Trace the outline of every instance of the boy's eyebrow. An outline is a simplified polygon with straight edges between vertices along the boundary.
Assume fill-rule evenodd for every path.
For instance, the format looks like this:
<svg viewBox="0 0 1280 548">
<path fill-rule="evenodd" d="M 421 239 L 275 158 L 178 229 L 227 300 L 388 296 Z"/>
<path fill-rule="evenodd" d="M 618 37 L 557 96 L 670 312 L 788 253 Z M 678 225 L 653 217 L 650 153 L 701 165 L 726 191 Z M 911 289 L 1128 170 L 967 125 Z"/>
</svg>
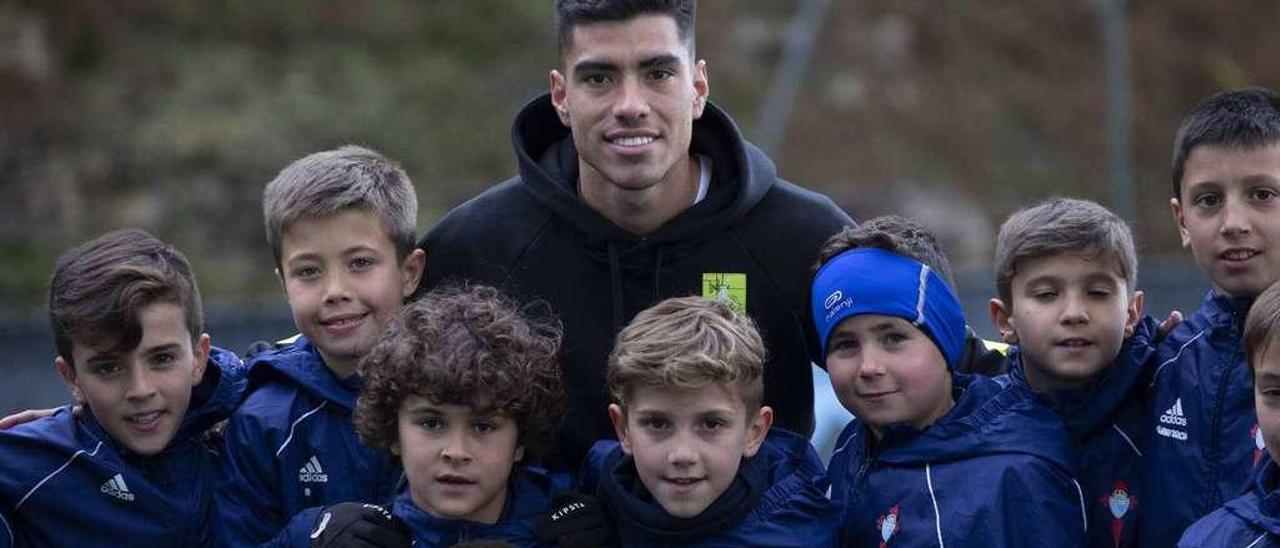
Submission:
<svg viewBox="0 0 1280 548">
<path fill-rule="evenodd" d="M 166 351 L 176 351 L 181 349 L 181 346 L 176 342 L 170 342 L 168 343 L 164 343 L 144 349 L 142 353 L 149 354 L 153 354 Z"/>
<path fill-rule="evenodd" d="M 1262 380 L 1273 382 L 1280 382 L 1280 374 L 1274 372 L 1268 371 L 1258 371 L 1255 376 L 1256 376 L 1255 382 Z"/>
<path fill-rule="evenodd" d="M 442 412 L 430 403 L 422 403 L 412 407 L 408 411 L 409 414 L 443 414 Z"/>
<path fill-rule="evenodd" d="M 898 328 L 898 327 L 894 322 L 887 320 L 883 321 L 883 322 L 876 324 L 869 328 L 870 331 L 875 332 L 881 332 Z"/>
</svg>

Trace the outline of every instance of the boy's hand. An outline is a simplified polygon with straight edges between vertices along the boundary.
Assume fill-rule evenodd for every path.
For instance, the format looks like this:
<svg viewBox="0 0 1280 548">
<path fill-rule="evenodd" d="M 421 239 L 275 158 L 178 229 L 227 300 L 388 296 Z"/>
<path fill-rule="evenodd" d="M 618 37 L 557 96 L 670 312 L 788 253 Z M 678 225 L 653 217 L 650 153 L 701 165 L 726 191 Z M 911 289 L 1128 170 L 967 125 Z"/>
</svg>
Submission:
<svg viewBox="0 0 1280 548">
<path fill-rule="evenodd" d="M 612 522 L 603 504 L 595 497 L 573 493 L 561 493 L 553 499 L 550 514 L 541 518 L 535 527 L 535 534 L 540 542 L 565 548 L 589 548 L 614 545 L 614 534 Z"/>
<path fill-rule="evenodd" d="M 60 408 L 52 408 L 50 409 L 27 410 L 4 417 L 0 421 L 0 430 L 4 430 L 45 417 L 52 415 Z M 77 405 L 73 408 L 73 412 L 76 416 L 80 416 L 81 407 Z"/>
<path fill-rule="evenodd" d="M 1156 338 L 1158 340 L 1169 334 L 1183 319 L 1181 312 L 1177 310 L 1173 310 L 1169 314 L 1167 318 L 1161 322 L 1157 329 Z"/>
<path fill-rule="evenodd" d="M 407 548 L 411 546 L 410 532 L 405 524 L 383 507 L 378 505 L 349 502 L 325 507 L 317 518 L 315 526 L 310 536 L 310 547 L 315 548 Z"/>
</svg>

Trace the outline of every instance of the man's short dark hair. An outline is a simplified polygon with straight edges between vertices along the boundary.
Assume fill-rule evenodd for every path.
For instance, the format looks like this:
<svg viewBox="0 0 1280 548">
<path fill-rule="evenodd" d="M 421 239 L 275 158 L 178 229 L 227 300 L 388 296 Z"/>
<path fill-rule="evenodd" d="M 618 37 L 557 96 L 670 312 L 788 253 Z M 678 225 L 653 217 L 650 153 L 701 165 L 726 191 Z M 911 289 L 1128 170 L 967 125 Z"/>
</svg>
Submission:
<svg viewBox="0 0 1280 548">
<path fill-rule="evenodd" d="M 1280 96 L 1274 91 L 1261 87 L 1248 87 L 1219 92 L 1201 101 L 1182 121 L 1176 134 L 1173 147 L 1172 178 L 1174 197 L 1179 199 L 1187 159 L 1193 149 L 1199 146 L 1216 146 L 1249 149 L 1280 143 Z"/>
<path fill-rule="evenodd" d="M 49 311 L 57 353 L 71 365 L 73 342 L 121 353 L 130 351 L 139 344 L 143 335 L 139 316 L 142 308 L 157 303 L 173 303 L 182 308 L 193 342 L 203 333 L 203 319 L 200 295 L 188 261 L 181 252 L 142 230 L 131 229 L 110 232 L 65 252 L 57 262 L 50 286 Z"/>
<path fill-rule="evenodd" d="M 954 289 L 954 279 L 948 259 L 931 231 L 922 225 L 910 219 L 895 215 L 884 215 L 861 223 L 855 227 L 845 227 L 838 233 L 828 238 L 819 251 L 819 258 L 815 271 L 832 258 L 850 249 L 863 248 L 879 249 L 907 257 L 926 265 L 940 276 Z"/>
<path fill-rule="evenodd" d="M 676 21 L 679 39 L 685 43 L 691 57 L 694 55 L 694 32 L 696 0 L 556 0 L 556 29 L 559 47 L 562 55 L 571 47 L 573 30 L 575 26 L 604 22 L 622 22 L 644 15 L 669 15 Z"/>
</svg>

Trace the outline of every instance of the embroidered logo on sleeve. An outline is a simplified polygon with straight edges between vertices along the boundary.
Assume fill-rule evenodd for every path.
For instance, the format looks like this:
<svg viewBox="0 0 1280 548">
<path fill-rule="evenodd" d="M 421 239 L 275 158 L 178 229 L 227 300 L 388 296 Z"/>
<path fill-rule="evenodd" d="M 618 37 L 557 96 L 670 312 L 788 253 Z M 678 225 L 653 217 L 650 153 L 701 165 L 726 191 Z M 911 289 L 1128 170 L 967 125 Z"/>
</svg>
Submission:
<svg viewBox="0 0 1280 548">
<path fill-rule="evenodd" d="M 1187 420 L 1184 414 L 1180 398 L 1177 398 L 1174 404 L 1161 415 L 1156 430 L 1157 434 L 1162 436 L 1181 441 L 1185 441 L 1189 438 L 1186 430 L 1187 424 Z"/>
<path fill-rule="evenodd" d="M 727 302 L 739 313 L 746 313 L 747 307 L 747 278 L 745 273 L 702 273 L 702 296 L 706 298 L 720 300 Z"/>
<path fill-rule="evenodd" d="M 100 490 L 103 493 L 111 496 L 123 501 L 130 502 L 135 501 L 135 495 L 130 491 L 121 474 L 117 474 L 105 482 L 101 485 Z"/>
</svg>

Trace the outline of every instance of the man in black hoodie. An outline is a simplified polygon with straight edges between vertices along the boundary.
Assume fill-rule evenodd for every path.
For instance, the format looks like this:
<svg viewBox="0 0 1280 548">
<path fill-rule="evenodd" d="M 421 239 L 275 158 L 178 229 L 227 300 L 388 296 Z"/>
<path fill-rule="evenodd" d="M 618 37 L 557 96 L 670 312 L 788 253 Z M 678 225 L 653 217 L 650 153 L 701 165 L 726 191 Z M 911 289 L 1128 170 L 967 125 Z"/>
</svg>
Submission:
<svg viewBox="0 0 1280 548">
<path fill-rule="evenodd" d="M 519 173 L 452 211 L 419 242 L 430 258 L 420 292 L 449 280 L 496 285 L 519 300 L 545 300 L 566 326 L 562 357 L 568 394 L 568 412 L 561 430 L 561 455 L 553 467 L 575 469 L 592 442 L 614 436 L 607 414 L 606 364 L 615 335 L 636 313 L 665 298 L 692 294 L 726 298 L 758 323 L 767 347 L 764 402 L 775 410 L 775 426 L 808 435 L 813 427 L 811 362 L 820 355 L 808 312 L 809 269 L 823 240 L 853 221 L 828 198 L 777 178 L 775 166 L 760 150 L 744 140 L 730 116 L 706 100 L 710 91 L 705 62 L 694 57 L 694 0 L 557 0 L 557 25 L 562 65 L 550 73 L 550 93 L 532 101 L 518 114 L 512 131 Z"/>
</svg>

